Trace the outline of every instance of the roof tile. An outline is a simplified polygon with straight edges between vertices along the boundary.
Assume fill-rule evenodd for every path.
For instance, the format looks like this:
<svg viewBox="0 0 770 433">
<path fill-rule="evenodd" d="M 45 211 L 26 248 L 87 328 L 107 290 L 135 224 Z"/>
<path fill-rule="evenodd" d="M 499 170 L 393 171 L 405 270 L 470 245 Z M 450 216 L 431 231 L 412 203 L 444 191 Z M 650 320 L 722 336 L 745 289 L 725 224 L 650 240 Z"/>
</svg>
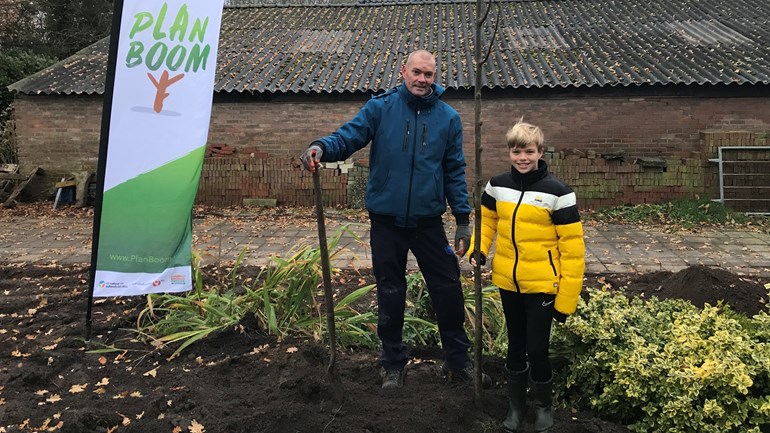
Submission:
<svg viewBox="0 0 770 433">
<path fill-rule="evenodd" d="M 484 48 L 495 34 L 482 82 L 487 88 L 613 86 L 656 84 L 770 84 L 770 2 L 763 0 L 631 0 L 615 3 L 602 0 L 524 1 L 497 1 L 484 25 Z M 476 4 L 472 1 L 330 0 L 229 0 L 223 14 L 215 91 L 220 92 L 288 92 L 305 93 L 378 92 L 398 84 L 401 65 L 409 51 L 425 47 L 437 55 L 439 82 L 447 88 L 473 88 L 474 19 Z M 91 94 L 104 92 L 108 44 L 107 37 L 71 57 L 8 87 L 25 94 Z"/>
</svg>

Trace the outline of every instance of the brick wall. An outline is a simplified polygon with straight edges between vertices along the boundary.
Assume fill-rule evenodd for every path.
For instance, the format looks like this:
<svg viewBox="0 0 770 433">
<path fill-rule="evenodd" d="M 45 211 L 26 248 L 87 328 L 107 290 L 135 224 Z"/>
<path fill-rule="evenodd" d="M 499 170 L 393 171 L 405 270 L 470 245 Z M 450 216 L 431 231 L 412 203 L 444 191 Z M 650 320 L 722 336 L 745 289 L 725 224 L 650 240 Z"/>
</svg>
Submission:
<svg viewBox="0 0 770 433">
<path fill-rule="evenodd" d="M 762 140 L 770 129 L 770 97 L 585 97 L 525 98 L 505 97 L 492 93 L 483 102 L 483 179 L 509 168 L 504 136 L 507 129 L 520 117 L 543 128 L 554 171 L 575 187 L 584 207 L 595 207 L 607 204 L 653 202 L 698 194 L 715 194 L 716 169 L 707 159 L 715 157 L 713 143 L 707 143 L 705 133 L 732 131 L 752 134 Z M 286 97 L 271 101 L 216 102 L 213 107 L 209 139 L 209 146 L 227 146 L 234 150 L 232 154 L 206 157 L 197 201 L 218 205 L 239 204 L 245 198 L 275 198 L 279 204 L 312 204 L 312 179 L 300 169 L 296 158 L 313 138 L 329 133 L 354 115 L 363 104 L 363 98 L 359 97 L 325 98 L 321 101 L 292 101 Z M 28 198 L 51 195 L 51 183 L 85 167 L 96 169 L 101 115 L 101 98 L 97 96 L 41 96 L 19 96 L 15 103 L 20 160 L 23 170 L 41 165 L 48 177 L 27 194 Z M 329 169 L 324 175 L 324 194 L 328 205 L 355 205 L 360 198 L 348 197 L 349 191 L 362 189 L 348 186 L 349 173 Z M 453 99 L 450 94 L 447 101 L 459 111 L 464 123 L 469 186 L 475 176 L 473 100 Z M 645 158 L 659 158 L 665 161 L 665 169 L 644 167 L 638 163 Z M 367 158 L 365 150 L 354 156 L 356 160 Z"/>
<path fill-rule="evenodd" d="M 41 96 L 37 97 L 17 97 L 15 104 L 16 131 L 18 146 L 18 154 L 22 174 L 38 166 L 44 169 L 46 180 L 44 184 L 37 183 L 31 186 L 35 193 L 30 195 L 25 190 L 25 196 L 51 194 L 52 183 L 77 171 L 88 170 L 94 171 L 97 164 L 102 109 L 101 98 L 95 97 L 65 96 Z"/>
</svg>

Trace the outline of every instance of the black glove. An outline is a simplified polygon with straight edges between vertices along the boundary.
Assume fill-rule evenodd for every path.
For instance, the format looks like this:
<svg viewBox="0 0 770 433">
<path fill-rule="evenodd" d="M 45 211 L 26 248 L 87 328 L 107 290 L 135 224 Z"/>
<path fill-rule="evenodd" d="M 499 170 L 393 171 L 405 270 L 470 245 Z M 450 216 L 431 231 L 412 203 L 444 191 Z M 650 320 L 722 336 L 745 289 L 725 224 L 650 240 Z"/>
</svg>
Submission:
<svg viewBox="0 0 770 433">
<path fill-rule="evenodd" d="M 564 324 L 566 321 L 568 316 L 566 314 L 562 313 L 557 310 L 554 309 L 553 315 L 553 319 L 559 323 Z"/>
<path fill-rule="evenodd" d="M 454 247 L 457 255 L 461 257 L 465 255 L 465 253 L 469 248 L 470 239 L 471 235 L 471 230 L 469 224 L 457 224 L 457 226 L 455 234 Z"/>
<path fill-rule="evenodd" d="M 318 143 L 312 143 L 305 151 L 300 157 L 300 159 L 303 164 L 304 168 L 309 171 L 314 172 L 317 167 L 320 167 L 320 161 L 323 154 L 323 149 Z"/>
<path fill-rule="evenodd" d="M 480 252 L 477 251 L 472 253 L 470 258 L 468 259 L 475 259 L 477 263 L 481 266 L 485 266 L 487 258 L 486 255 Z"/>
</svg>

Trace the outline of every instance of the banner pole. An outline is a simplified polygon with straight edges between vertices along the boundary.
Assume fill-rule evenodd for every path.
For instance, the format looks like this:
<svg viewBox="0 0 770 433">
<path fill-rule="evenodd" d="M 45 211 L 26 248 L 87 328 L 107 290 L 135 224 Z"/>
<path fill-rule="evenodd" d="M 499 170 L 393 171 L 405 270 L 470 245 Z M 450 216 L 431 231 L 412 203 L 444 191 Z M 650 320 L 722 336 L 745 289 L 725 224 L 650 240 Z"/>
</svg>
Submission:
<svg viewBox="0 0 770 433">
<path fill-rule="evenodd" d="M 92 246 L 90 267 L 86 321 L 85 339 L 86 345 L 90 344 L 92 325 L 92 310 L 100 230 L 107 155 L 108 143 L 115 79 L 121 22 L 124 0 L 115 0 L 114 4 L 110 37 L 108 60 L 103 98 L 103 108 L 100 134 L 99 153 L 96 177 L 96 185 L 92 239 Z"/>
</svg>

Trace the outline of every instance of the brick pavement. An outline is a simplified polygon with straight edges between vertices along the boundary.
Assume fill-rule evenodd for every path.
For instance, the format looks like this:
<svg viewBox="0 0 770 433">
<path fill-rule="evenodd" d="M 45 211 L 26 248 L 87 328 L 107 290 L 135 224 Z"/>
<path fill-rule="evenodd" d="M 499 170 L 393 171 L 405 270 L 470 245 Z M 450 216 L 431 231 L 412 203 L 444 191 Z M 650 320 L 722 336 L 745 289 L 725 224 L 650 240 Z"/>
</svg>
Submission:
<svg viewBox="0 0 770 433">
<path fill-rule="evenodd" d="M 723 268 L 739 275 L 764 276 L 770 277 L 770 234 L 735 230 L 716 230 L 708 228 L 696 233 L 666 233 L 658 228 L 643 228 L 617 224 L 597 226 L 585 224 L 587 273 L 647 272 L 664 270 L 675 272 L 692 265 L 703 265 Z M 249 265 L 267 265 L 273 256 L 288 257 L 292 248 L 300 245 L 317 246 L 317 232 L 312 222 L 289 227 L 245 216 L 233 218 L 194 218 L 194 249 L 202 255 L 204 264 L 228 263 L 233 261 L 243 249 L 247 248 L 245 263 Z M 40 263 L 85 264 L 90 261 L 92 227 L 92 219 L 86 216 L 49 217 L 42 218 L 3 215 L 0 209 L 0 262 L 13 263 Z M 371 266 L 371 257 L 368 245 L 368 223 L 339 218 L 332 213 L 327 218 L 327 235 L 341 234 L 333 259 L 335 266 L 345 268 L 366 268 Z M 416 262 L 410 257 L 409 267 L 416 270 Z M 462 268 L 471 269 L 463 259 Z M 344 232 L 339 231 L 342 226 L 348 229 Z"/>
</svg>

